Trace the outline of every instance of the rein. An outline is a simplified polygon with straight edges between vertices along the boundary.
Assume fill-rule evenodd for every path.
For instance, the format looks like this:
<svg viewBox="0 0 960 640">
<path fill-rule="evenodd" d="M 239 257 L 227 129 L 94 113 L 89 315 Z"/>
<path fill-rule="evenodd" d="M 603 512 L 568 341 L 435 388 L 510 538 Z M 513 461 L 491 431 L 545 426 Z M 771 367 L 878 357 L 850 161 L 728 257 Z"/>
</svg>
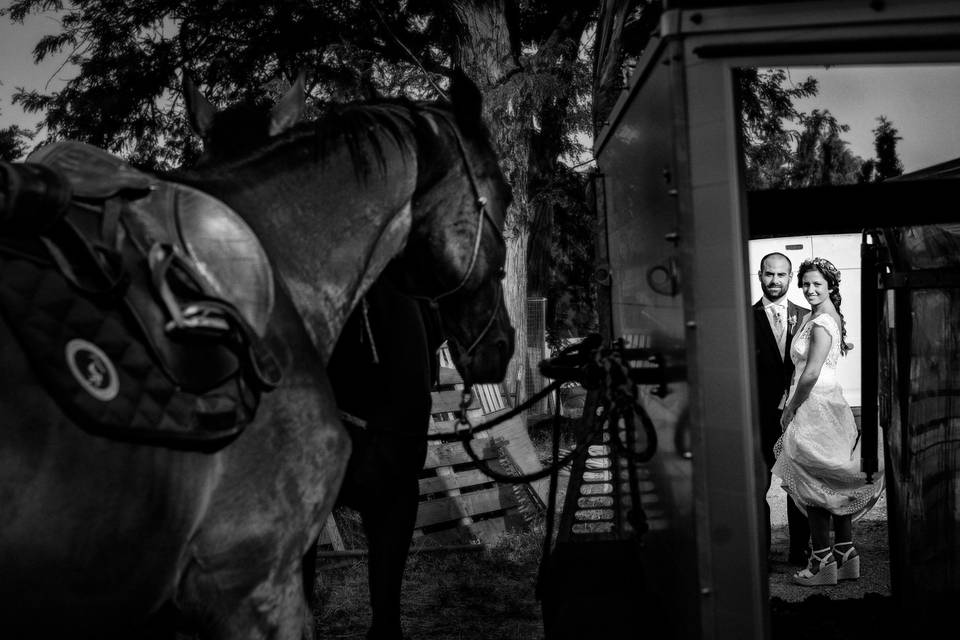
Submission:
<svg viewBox="0 0 960 640">
<path fill-rule="evenodd" d="M 659 364 L 656 368 L 632 369 L 628 364 L 631 354 L 620 341 L 613 349 L 600 349 L 599 336 L 592 336 L 582 343 L 568 348 L 552 359 L 541 362 L 540 368 L 545 376 L 554 378 L 553 382 L 527 400 L 511 410 L 479 425 L 471 425 L 466 413 L 473 399 L 471 385 L 465 385 L 461 395 L 456 434 L 470 458 L 485 475 L 498 482 L 515 484 L 532 482 L 553 474 L 565 466 L 587 446 L 598 432 L 608 426 L 610 444 L 621 454 L 634 462 L 643 463 L 653 458 L 658 446 L 657 433 L 649 414 L 636 398 L 636 386 L 640 384 L 654 384 L 662 386 L 668 371 Z M 558 460 L 556 451 L 559 447 L 559 402 L 555 403 L 554 424 L 554 456 L 550 465 L 532 474 L 510 475 L 497 472 L 477 456 L 470 445 L 473 434 L 487 430 L 519 414 L 566 382 L 579 381 L 587 390 L 601 390 L 600 405 L 590 428 L 584 431 L 576 444 L 566 456 Z M 637 417 L 647 439 L 644 451 L 637 451 L 623 442 L 617 429 L 621 419 L 628 433 L 634 429 Z M 436 436 L 427 436 L 428 440 L 441 439 Z M 676 375 L 679 371 L 671 369 L 670 374 Z"/>
</svg>

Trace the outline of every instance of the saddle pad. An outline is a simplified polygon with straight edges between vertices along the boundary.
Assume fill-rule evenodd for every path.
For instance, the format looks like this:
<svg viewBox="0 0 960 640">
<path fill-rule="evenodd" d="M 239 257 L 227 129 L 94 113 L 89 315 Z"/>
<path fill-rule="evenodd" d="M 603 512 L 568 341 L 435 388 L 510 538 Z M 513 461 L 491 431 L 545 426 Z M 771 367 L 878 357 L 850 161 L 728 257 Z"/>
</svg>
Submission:
<svg viewBox="0 0 960 640">
<path fill-rule="evenodd" d="M 248 389 L 241 374 L 202 394 L 186 393 L 174 385 L 157 367 L 126 315 L 121 298 L 79 296 L 58 270 L 37 260 L 0 248 L 0 310 L 26 352 L 31 364 L 60 407 L 82 428 L 93 433 L 124 440 L 203 450 L 217 449 L 236 437 L 252 418 L 260 396 Z"/>
</svg>

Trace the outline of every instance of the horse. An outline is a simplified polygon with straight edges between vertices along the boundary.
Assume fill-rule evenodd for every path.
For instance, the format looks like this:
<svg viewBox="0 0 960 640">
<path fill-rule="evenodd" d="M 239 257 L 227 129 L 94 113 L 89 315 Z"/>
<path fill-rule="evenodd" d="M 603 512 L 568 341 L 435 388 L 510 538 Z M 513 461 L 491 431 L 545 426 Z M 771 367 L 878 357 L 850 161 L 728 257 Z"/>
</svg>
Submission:
<svg viewBox="0 0 960 640">
<path fill-rule="evenodd" d="M 437 353 L 444 337 L 428 305 L 402 292 L 385 274 L 378 279 L 349 317 L 326 368 L 353 448 L 337 504 L 352 507 L 360 513 L 368 549 L 368 583 L 372 618 L 368 640 L 391 640 L 403 637 L 401 621 L 401 586 L 419 505 L 419 476 L 425 461 L 431 399 L 439 368 Z M 241 103 L 218 111 L 185 75 L 183 91 L 188 98 L 191 126 L 205 143 L 199 164 L 241 155 L 248 146 L 263 143 L 298 123 L 306 111 L 302 73 L 275 105 Z"/>
<path fill-rule="evenodd" d="M 0 529 L 0 606 L 6 628 L 43 636 L 68 632 L 75 637 L 130 637 L 158 624 L 156 634 L 171 632 L 170 619 L 204 638 L 312 638 L 313 628 L 303 582 L 304 559 L 334 503 L 350 449 L 324 368 L 347 316 L 387 265 L 406 289 L 434 301 L 462 377 L 479 382 L 501 379 L 513 348 L 513 330 L 502 304 L 503 214 L 510 197 L 480 115 L 479 91 L 464 76 L 454 80 L 450 103 L 413 106 L 359 105 L 323 122 L 294 127 L 240 158 L 151 176 L 212 197 L 235 212 L 258 237 L 274 271 L 275 303 L 258 332 L 276 354 L 284 376 L 279 388 L 264 394 L 255 415 L 237 439 L 214 451 L 194 451 L 86 434 L 42 384 L 5 316 L 0 313 L 0 361 L 4 366 L 4 384 L 0 386 L 0 414 L 5 418 L 0 437 L 0 487 L 4 516 Z"/>
</svg>

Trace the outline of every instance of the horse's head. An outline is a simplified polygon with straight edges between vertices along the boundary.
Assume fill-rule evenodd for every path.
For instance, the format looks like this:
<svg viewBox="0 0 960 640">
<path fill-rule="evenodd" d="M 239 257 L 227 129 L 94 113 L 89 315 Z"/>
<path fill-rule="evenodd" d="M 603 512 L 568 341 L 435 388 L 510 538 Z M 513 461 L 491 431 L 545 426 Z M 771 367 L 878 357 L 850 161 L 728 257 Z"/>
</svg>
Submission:
<svg viewBox="0 0 960 640">
<path fill-rule="evenodd" d="M 467 382 L 500 382 L 514 350 L 514 331 L 504 303 L 503 280 L 505 273 L 506 248 L 502 234 L 506 212 L 512 196 L 500 169 L 482 115 L 482 96 L 473 83 L 459 71 L 452 80 L 450 104 L 422 106 L 418 112 L 418 180 L 412 203 L 413 227 L 407 248 L 400 260 L 405 273 L 432 283 L 428 297 L 439 307 L 444 332 L 459 372 Z"/>
<path fill-rule="evenodd" d="M 416 187 L 402 198 L 410 200 L 410 233 L 402 253 L 395 257 L 387 273 L 409 294 L 434 301 L 440 315 L 444 337 L 448 340 L 457 368 L 465 380 L 476 383 L 501 381 L 514 348 L 514 332 L 505 307 L 501 283 L 506 253 L 502 234 L 505 212 L 512 195 L 500 171 L 481 113 L 481 94 L 468 78 L 459 73 L 451 85 L 451 103 L 364 105 L 342 109 L 334 118 L 294 128 L 305 112 L 302 75 L 276 105 L 240 105 L 218 112 L 186 77 L 184 81 L 184 93 L 192 127 L 205 142 L 200 166 L 232 161 L 270 144 L 277 158 L 313 157 L 301 151 L 336 147 L 339 142 L 351 149 L 361 191 L 337 204 L 330 204 L 334 192 L 294 195 L 286 188 L 281 197 L 297 202 L 296 210 L 303 210 L 301 196 L 327 203 L 330 208 L 354 206 L 355 213 L 382 205 L 363 201 L 379 177 L 368 171 L 372 152 L 374 165 L 386 163 L 384 148 L 398 149 L 390 161 L 415 174 Z M 313 169 L 327 174 L 316 183 L 329 189 L 334 164 L 322 158 Z M 302 261 L 291 269 L 307 269 Z"/>
<path fill-rule="evenodd" d="M 254 102 L 241 103 L 219 111 L 199 90 L 187 73 L 183 77 L 183 94 L 191 127 L 203 142 L 202 153 L 196 164 L 201 166 L 240 156 L 266 144 L 273 137 L 287 130 L 302 119 L 305 109 L 305 77 L 302 71 L 281 99 L 273 106 Z"/>
</svg>

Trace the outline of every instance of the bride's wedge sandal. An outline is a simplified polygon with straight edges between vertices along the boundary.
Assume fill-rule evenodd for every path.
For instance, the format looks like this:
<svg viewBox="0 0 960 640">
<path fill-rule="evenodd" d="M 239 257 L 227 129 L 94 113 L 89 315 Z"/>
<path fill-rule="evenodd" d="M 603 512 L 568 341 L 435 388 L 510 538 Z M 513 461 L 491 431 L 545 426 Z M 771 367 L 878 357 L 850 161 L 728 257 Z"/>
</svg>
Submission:
<svg viewBox="0 0 960 640">
<path fill-rule="evenodd" d="M 810 557 L 806 568 L 794 574 L 793 579 L 797 584 L 804 586 L 815 586 L 836 585 L 838 580 L 838 569 L 837 562 L 830 547 L 813 551 Z"/>
<path fill-rule="evenodd" d="M 860 557 L 852 542 L 842 542 L 834 545 L 834 555 L 838 563 L 837 576 L 838 580 L 857 580 L 860 576 Z"/>
</svg>

